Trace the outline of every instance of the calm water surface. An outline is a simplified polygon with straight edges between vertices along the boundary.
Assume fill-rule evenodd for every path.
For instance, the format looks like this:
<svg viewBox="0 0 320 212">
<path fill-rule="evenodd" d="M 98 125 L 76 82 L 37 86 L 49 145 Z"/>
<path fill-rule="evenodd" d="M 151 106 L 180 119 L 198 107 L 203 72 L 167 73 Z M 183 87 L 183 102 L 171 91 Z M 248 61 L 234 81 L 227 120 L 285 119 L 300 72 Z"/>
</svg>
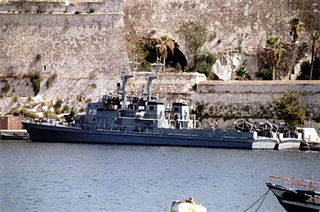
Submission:
<svg viewBox="0 0 320 212">
<path fill-rule="evenodd" d="M 290 177 L 309 178 L 313 175 L 320 178 L 320 152 L 282 151 L 260 151 L 170 147 L 98 145 L 50 143 L 39 143 L 7 141 L 0 141 L 0 211 L 6 212 L 29 211 L 73 211 L 148 212 L 169 212 L 172 200 L 184 199 L 191 196 L 198 202 L 206 206 L 209 211 L 243 211 L 268 190 L 265 183 L 270 175 L 277 175 Z M 259 211 L 284 211 L 271 192 L 269 193 Z"/>
</svg>

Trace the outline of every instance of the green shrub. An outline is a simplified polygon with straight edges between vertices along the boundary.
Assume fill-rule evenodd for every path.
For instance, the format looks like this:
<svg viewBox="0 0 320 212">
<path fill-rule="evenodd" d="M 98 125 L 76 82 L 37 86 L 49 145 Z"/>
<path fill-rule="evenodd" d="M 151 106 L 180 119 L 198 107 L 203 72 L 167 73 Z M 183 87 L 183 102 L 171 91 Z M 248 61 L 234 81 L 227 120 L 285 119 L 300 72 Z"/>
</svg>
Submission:
<svg viewBox="0 0 320 212">
<path fill-rule="evenodd" d="M 89 86 L 92 86 L 90 87 L 94 89 L 97 88 L 97 85 L 94 83 L 93 83 Z"/>
<path fill-rule="evenodd" d="M 64 105 L 62 109 L 63 114 L 64 113 L 69 112 L 69 107 L 66 105 Z"/>
<path fill-rule="evenodd" d="M 9 113 L 12 115 L 17 116 L 21 115 L 20 114 L 20 112 L 19 108 L 12 108 Z"/>
<path fill-rule="evenodd" d="M 55 103 L 53 107 L 54 107 L 55 110 L 60 109 L 62 105 L 63 101 L 60 99 L 58 99 Z"/>
<path fill-rule="evenodd" d="M 40 84 L 41 77 L 40 72 L 36 71 L 37 72 L 29 73 L 29 78 L 32 84 L 33 88 L 33 89 L 35 96 L 39 93 L 40 89 L 40 86 L 41 82 Z"/>
<path fill-rule="evenodd" d="M 32 83 L 35 96 L 40 92 L 40 80 L 38 79 L 34 79 L 31 81 Z"/>
<path fill-rule="evenodd" d="M 215 64 L 216 60 L 216 58 L 211 53 L 207 52 L 200 55 L 197 55 L 195 58 L 195 71 L 200 73 L 204 73 L 209 79 L 213 79 L 214 77 L 214 73 L 211 72 L 211 69 L 214 64 Z"/>
<path fill-rule="evenodd" d="M 52 111 L 49 110 L 44 112 L 44 117 L 52 119 L 57 119 L 56 113 L 55 115 Z"/>
<path fill-rule="evenodd" d="M 190 51 L 194 53 L 195 53 L 202 47 L 206 40 L 208 35 L 208 28 L 200 23 L 189 21 L 180 25 L 178 30 L 177 32 L 181 34 L 184 38 L 187 46 Z"/>
<path fill-rule="evenodd" d="M 239 80 L 250 80 L 251 78 L 249 74 L 247 72 L 247 68 L 244 66 L 239 66 L 241 67 L 237 68 L 236 72 L 236 76 L 238 76 L 234 79 Z"/>
<path fill-rule="evenodd" d="M 41 55 L 39 54 L 36 55 L 36 60 L 39 61 L 41 60 Z"/>
<path fill-rule="evenodd" d="M 263 80 L 272 80 L 272 70 L 268 69 L 269 68 L 265 68 L 261 70 L 257 73 L 256 74 L 257 77 L 262 79 Z"/>
<path fill-rule="evenodd" d="M 80 95 L 77 95 L 76 99 L 80 102 L 84 99 L 83 98 L 82 94 L 78 94 Z"/>
<path fill-rule="evenodd" d="M 79 11 L 75 11 L 74 15 L 75 14 L 81 14 L 81 12 Z"/>
<path fill-rule="evenodd" d="M 54 111 L 55 114 L 61 114 L 62 112 L 60 108 L 56 108 Z"/>
<path fill-rule="evenodd" d="M 94 13 L 95 11 L 95 9 L 94 8 L 90 8 L 89 11 L 89 13 Z"/>
<path fill-rule="evenodd" d="M 24 108 L 20 110 L 19 113 L 21 115 L 25 117 L 33 118 L 34 119 L 39 118 L 39 116 L 33 112 L 29 111 Z"/>
<path fill-rule="evenodd" d="M 48 90 L 52 85 L 56 79 L 57 78 L 57 74 L 55 74 L 51 75 L 51 76 L 46 82 L 46 86 Z"/>
</svg>

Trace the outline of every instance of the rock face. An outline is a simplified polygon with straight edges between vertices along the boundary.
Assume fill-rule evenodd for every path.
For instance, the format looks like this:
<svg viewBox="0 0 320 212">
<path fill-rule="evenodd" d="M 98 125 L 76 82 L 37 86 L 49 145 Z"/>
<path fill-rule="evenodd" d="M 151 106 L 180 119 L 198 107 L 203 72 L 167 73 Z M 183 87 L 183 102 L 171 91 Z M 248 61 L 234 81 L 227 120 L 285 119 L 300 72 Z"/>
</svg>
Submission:
<svg viewBox="0 0 320 212">
<path fill-rule="evenodd" d="M 282 41 L 290 43 L 291 39 L 289 33 L 288 21 L 294 17 L 300 17 L 303 22 L 306 23 L 306 31 L 311 31 L 319 28 L 320 22 L 319 16 L 320 2 L 316 0 L 286 0 L 282 1 L 274 0 L 267 1 L 253 0 L 167 0 L 160 1 L 154 0 L 124 0 L 124 7 L 125 15 L 124 19 L 127 32 L 132 39 L 135 37 L 146 37 L 152 32 L 154 37 L 158 37 L 162 35 L 167 35 L 173 38 L 180 44 L 180 48 L 187 56 L 189 60 L 194 56 L 189 50 L 183 37 L 178 32 L 180 26 L 184 23 L 188 21 L 198 22 L 207 27 L 208 31 L 208 39 L 199 51 L 208 51 L 217 56 L 217 64 L 213 67 L 213 71 L 223 80 L 229 80 L 233 78 L 236 66 L 242 65 L 246 65 L 250 75 L 258 71 L 257 60 L 256 56 L 258 49 L 265 45 L 266 36 L 275 35 L 280 37 Z"/>
</svg>

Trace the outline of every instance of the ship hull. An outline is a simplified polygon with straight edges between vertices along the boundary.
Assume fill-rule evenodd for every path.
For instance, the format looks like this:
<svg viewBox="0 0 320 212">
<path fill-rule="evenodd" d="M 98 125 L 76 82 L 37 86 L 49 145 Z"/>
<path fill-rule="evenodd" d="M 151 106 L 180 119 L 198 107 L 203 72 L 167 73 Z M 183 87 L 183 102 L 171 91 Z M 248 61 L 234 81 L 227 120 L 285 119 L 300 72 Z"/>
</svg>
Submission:
<svg viewBox="0 0 320 212">
<path fill-rule="evenodd" d="M 278 140 L 277 139 L 267 138 L 256 138 L 254 142 L 253 141 L 252 149 L 264 150 L 268 150 L 272 149 L 270 150 L 276 149 L 276 145 L 278 144 Z"/>
<path fill-rule="evenodd" d="M 273 184 L 268 182 L 267 185 L 269 187 L 276 197 L 281 205 L 289 212 L 319 212 L 320 210 L 320 200 L 312 195 L 307 194 L 307 192 L 294 190 L 288 188 L 280 185 Z"/>
<path fill-rule="evenodd" d="M 23 126 L 28 132 L 30 140 L 37 142 L 52 142 L 75 143 L 118 144 L 148 145 L 178 146 L 201 147 L 222 148 L 251 149 L 253 140 L 252 138 L 225 136 L 218 138 L 195 135 L 191 133 L 189 135 L 183 134 L 174 134 L 135 132 L 114 131 L 108 130 L 94 130 L 94 131 L 77 128 L 60 126 L 56 126 L 23 122 Z"/>
<path fill-rule="evenodd" d="M 301 144 L 303 140 L 302 139 L 286 138 L 284 139 L 280 139 L 280 142 L 278 148 L 280 150 L 297 150 L 299 149 Z"/>
</svg>

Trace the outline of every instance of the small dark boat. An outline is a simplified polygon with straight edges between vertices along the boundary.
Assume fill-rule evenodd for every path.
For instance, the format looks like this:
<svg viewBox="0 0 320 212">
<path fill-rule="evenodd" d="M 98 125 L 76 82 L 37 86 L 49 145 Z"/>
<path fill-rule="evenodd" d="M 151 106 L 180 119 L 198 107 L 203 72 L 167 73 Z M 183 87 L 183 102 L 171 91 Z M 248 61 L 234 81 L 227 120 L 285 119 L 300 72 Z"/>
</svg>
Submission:
<svg viewBox="0 0 320 212">
<path fill-rule="evenodd" d="M 5 140 L 28 140 L 29 138 L 28 134 L 26 130 L 0 130 L 0 139 Z"/>
<path fill-rule="evenodd" d="M 6 134 L 2 134 L 1 137 L 2 140 L 28 140 L 28 136 L 26 135 L 16 135 Z"/>
<path fill-rule="evenodd" d="M 274 176 L 270 176 L 270 182 L 266 183 L 269 188 L 274 194 L 277 198 L 281 205 L 289 212 L 320 212 L 320 183 L 312 180 L 306 180 L 291 178 L 282 177 Z M 272 180 L 279 182 L 279 184 L 271 182 Z"/>
</svg>

